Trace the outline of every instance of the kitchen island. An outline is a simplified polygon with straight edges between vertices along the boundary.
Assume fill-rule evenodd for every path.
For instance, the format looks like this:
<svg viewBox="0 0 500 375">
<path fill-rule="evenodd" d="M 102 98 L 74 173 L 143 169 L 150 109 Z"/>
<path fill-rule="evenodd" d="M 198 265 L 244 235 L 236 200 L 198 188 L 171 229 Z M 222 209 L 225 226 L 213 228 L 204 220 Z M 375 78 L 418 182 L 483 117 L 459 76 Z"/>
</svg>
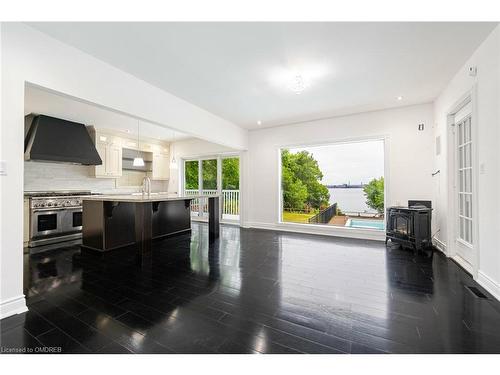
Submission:
<svg viewBox="0 0 500 375">
<path fill-rule="evenodd" d="M 151 252 L 151 243 L 153 239 L 191 231 L 191 219 L 190 204 L 192 199 L 208 199 L 208 211 L 209 240 L 212 241 L 219 237 L 219 224 L 220 220 L 219 195 L 210 196 L 204 195 L 185 196 L 161 194 L 154 195 L 142 194 L 138 195 L 97 195 L 83 198 L 82 227 L 82 243 L 83 247 L 98 251 L 103 252 L 136 244 L 139 257 L 143 257 Z"/>
</svg>

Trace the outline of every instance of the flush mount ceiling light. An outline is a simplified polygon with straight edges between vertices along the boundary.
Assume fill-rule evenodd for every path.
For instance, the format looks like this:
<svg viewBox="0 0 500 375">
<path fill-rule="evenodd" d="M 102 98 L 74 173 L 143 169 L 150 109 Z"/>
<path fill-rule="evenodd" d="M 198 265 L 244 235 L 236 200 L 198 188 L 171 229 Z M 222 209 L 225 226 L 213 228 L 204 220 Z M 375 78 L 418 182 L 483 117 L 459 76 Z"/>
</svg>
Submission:
<svg viewBox="0 0 500 375">
<path fill-rule="evenodd" d="M 292 92 L 298 95 L 302 94 L 307 89 L 329 74 L 330 69 L 327 69 L 324 65 L 314 64 L 299 64 L 289 68 L 279 67 L 270 72 L 270 83 L 277 88 L 282 90 L 284 89 L 288 92 Z"/>
<path fill-rule="evenodd" d="M 397 99 L 398 101 L 402 101 L 403 100 L 403 96 L 398 96 Z"/>
<path fill-rule="evenodd" d="M 259 119 L 257 122 L 257 126 L 258 124 L 260 126 L 262 123 L 261 119 L 260 121 Z"/>
<path fill-rule="evenodd" d="M 307 86 L 306 81 L 302 75 L 298 74 L 293 77 L 293 78 L 289 87 L 295 94 L 299 95 L 304 91 Z"/>
<path fill-rule="evenodd" d="M 136 167 L 142 167 L 145 165 L 144 160 L 140 155 L 139 152 L 140 152 L 139 141 L 140 141 L 139 134 L 139 119 L 137 122 L 137 148 L 138 146 L 137 152 L 137 156 L 134 158 L 133 162 L 133 166 Z"/>
</svg>

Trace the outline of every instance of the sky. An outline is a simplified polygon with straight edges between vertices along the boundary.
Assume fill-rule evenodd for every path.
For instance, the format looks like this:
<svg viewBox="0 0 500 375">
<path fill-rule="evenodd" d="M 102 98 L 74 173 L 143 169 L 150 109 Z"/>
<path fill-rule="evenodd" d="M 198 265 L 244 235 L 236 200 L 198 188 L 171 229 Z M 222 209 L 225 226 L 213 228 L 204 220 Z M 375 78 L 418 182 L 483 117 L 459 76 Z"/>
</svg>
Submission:
<svg viewBox="0 0 500 375">
<path fill-rule="evenodd" d="M 296 148 L 290 148 L 290 152 L 297 152 L 305 150 L 313 154 L 314 158 L 318 161 L 319 166 L 324 175 L 322 183 L 326 185 L 340 184 L 349 183 L 354 184 L 367 183 L 374 178 L 378 178 L 384 175 L 384 144 L 382 140 L 377 140 L 373 141 L 367 141 L 347 143 L 340 143 L 327 145 Z"/>
</svg>

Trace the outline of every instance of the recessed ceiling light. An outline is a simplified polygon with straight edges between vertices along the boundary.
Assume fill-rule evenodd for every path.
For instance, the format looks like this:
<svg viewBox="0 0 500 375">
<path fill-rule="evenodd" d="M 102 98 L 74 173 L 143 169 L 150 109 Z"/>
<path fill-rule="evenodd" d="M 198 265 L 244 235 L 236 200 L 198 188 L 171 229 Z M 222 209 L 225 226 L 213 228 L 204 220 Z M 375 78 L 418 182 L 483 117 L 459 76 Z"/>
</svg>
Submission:
<svg viewBox="0 0 500 375">
<path fill-rule="evenodd" d="M 259 119 L 257 122 L 257 125 L 261 125 L 262 123 L 261 119 L 260 121 Z"/>
<path fill-rule="evenodd" d="M 399 101 L 403 100 L 403 96 L 398 96 L 397 99 Z"/>
</svg>

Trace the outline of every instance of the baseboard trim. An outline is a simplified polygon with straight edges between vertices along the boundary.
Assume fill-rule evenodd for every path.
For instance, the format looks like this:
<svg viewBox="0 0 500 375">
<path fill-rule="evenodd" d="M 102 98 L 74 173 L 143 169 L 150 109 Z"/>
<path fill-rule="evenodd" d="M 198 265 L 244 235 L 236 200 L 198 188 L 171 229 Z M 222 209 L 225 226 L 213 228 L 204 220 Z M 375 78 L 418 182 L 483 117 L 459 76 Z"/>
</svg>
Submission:
<svg viewBox="0 0 500 375">
<path fill-rule="evenodd" d="M 26 304 L 25 298 L 24 294 L 19 296 L 15 297 L 0 302 L 0 320 L 8 317 L 14 315 L 28 311 Z"/>
<path fill-rule="evenodd" d="M 473 268 L 471 264 L 457 254 L 450 258 L 454 261 L 462 268 L 468 273 L 471 275 L 473 275 Z"/>
<path fill-rule="evenodd" d="M 254 222 L 247 222 L 241 227 L 270 230 L 290 232 L 297 233 L 312 234 L 330 236 L 360 239 L 381 241 L 385 241 L 385 231 L 359 229 L 355 228 L 331 227 L 327 227 L 319 225 L 307 224 L 302 225 L 286 224 L 282 223 L 274 224 Z"/>
<path fill-rule="evenodd" d="M 478 277 L 476 281 L 485 289 L 491 294 L 498 300 L 500 301 L 500 283 L 497 282 L 480 270 L 478 273 Z"/>
<path fill-rule="evenodd" d="M 436 238 L 435 237 L 432 241 L 435 248 L 442 252 L 443 254 L 447 255 L 447 251 L 446 244 L 440 240 Z"/>
</svg>

